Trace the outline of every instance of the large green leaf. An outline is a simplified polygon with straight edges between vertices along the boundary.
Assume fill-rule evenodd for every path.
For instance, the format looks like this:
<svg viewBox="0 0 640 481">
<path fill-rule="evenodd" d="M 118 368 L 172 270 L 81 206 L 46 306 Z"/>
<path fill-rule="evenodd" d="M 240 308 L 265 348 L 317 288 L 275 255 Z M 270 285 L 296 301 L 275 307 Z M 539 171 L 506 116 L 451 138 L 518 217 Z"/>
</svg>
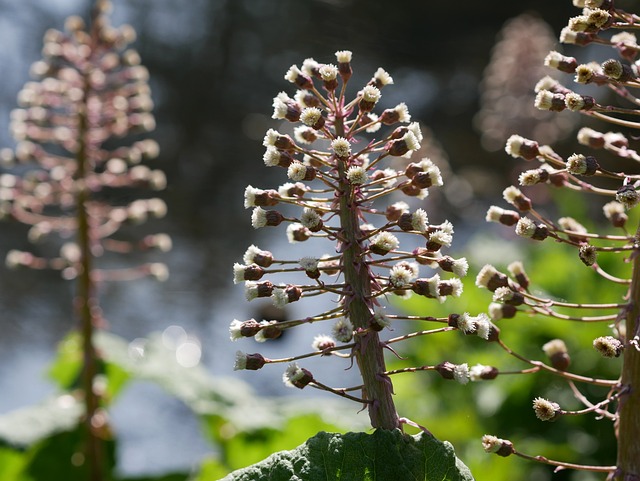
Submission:
<svg viewBox="0 0 640 481">
<path fill-rule="evenodd" d="M 0 447 L 0 478 L 4 481 L 30 481 L 30 478 L 25 475 L 24 472 L 29 460 L 29 454 L 24 452 L 14 450 L 8 448 Z"/>
<path fill-rule="evenodd" d="M 311 438 L 294 450 L 275 453 L 260 463 L 234 472 L 225 477 L 222 481 L 325 481 L 329 479 L 339 481 L 409 480 L 414 481 L 472 481 L 473 477 L 468 469 L 455 455 L 453 447 L 450 443 L 440 441 L 425 433 L 413 436 L 403 434 L 399 430 L 393 431 L 378 430 L 372 434 L 358 433 L 339 434 L 322 432 Z"/>
<path fill-rule="evenodd" d="M 265 399 L 258 395 L 248 383 L 229 377 L 213 376 L 201 365 L 186 367 L 179 364 L 174 351 L 163 344 L 160 333 L 151 333 L 145 341 L 139 343 L 140 350 L 135 357 L 130 354 L 129 343 L 124 339 L 108 332 L 98 332 L 95 337 L 95 342 L 107 367 L 106 374 L 110 375 L 109 366 L 117 366 L 129 375 L 128 380 L 143 380 L 155 383 L 183 402 L 197 415 L 203 417 L 210 425 L 211 417 L 218 418 L 222 423 L 231 422 L 237 431 L 248 431 L 270 428 L 280 429 L 293 416 L 315 413 L 337 425 L 348 425 L 355 429 L 364 428 L 365 423 L 345 413 L 343 400 L 324 399 L 322 403 L 302 403 L 297 395 L 289 398 Z"/>
<path fill-rule="evenodd" d="M 92 478 L 90 474 L 90 467 L 83 454 L 86 444 L 86 434 L 85 426 L 78 425 L 75 429 L 50 436 L 29 448 L 30 459 L 25 471 L 34 481 L 86 481 Z M 101 463 L 102 479 L 111 479 L 113 467 L 115 466 L 115 441 L 110 439 L 103 439 L 101 443 L 102 451 Z"/>
</svg>

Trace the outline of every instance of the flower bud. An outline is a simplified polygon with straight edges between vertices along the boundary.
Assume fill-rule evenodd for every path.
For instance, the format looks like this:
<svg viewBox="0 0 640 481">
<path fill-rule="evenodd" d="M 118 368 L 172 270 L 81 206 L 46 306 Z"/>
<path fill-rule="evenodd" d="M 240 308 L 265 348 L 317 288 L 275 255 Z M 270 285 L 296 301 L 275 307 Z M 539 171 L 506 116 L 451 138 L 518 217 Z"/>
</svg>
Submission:
<svg viewBox="0 0 640 481">
<path fill-rule="evenodd" d="M 591 245 L 585 244 L 580 247 L 579 252 L 579 257 L 582 262 L 587 266 L 591 266 L 596 263 L 597 259 L 597 251 L 596 247 Z"/>
<path fill-rule="evenodd" d="M 254 337 L 255 341 L 260 342 L 265 342 L 269 339 L 276 339 L 280 337 L 282 333 L 282 329 L 277 326 L 277 321 L 273 320 L 271 321 L 263 321 L 259 323 L 260 330 Z"/>
<path fill-rule="evenodd" d="M 513 186 L 510 186 L 503 191 L 503 198 L 509 203 L 521 211 L 526 211 L 531 210 L 532 206 L 531 200 L 523 194 L 520 190 Z"/>
<path fill-rule="evenodd" d="M 498 271 L 492 265 L 488 264 L 481 269 L 476 278 L 476 286 L 487 289 L 493 292 L 500 287 L 508 287 L 508 277 L 504 274 Z"/>
<path fill-rule="evenodd" d="M 392 234 L 386 231 L 382 231 L 374 236 L 370 239 L 370 244 L 369 249 L 374 253 L 380 255 L 385 255 L 389 252 L 393 250 L 398 248 L 399 242 L 397 238 Z"/>
<path fill-rule="evenodd" d="M 391 125 L 398 122 L 409 122 L 411 119 L 408 109 L 405 103 L 399 103 L 395 108 L 391 109 L 387 109 L 383 111 L 379 118 L 380 122 L 386 125 Z"/>
<path fill-rule="evenodd" d="M 405 202 L 400 201 L 393 204 L 387 207 L 385 214 L 386 219 L 390 222 L 398 221 L 398 220 L 402 214 L 408 211 L 409 207 Z"/>
<path fill-rule="evenodd" d="M 544 60 L 545 65 L 563 72 L 568 73 L 573 73 L 575 70 L 578 64 L 576 59 L 572 57 L 568 57 L 563 55 L 556 51 L 551 51 Z"/>
<path fill-rule="evenodd" d="M 338 51 L 335 53 L 338 64 L 338 71 L 344 82 L 346 82 L 351 78 L 352 74 L 352 69 L 350 64 L 352 57 L 352 52 L 345 50 L 343 51 Z"/>
<path fill-rule="evenodd" d="M 462 384 L 466 384 L 469 380 L 469 373 L 468 366 L 466 363 L 458 365 L 445 361 L 435 366 L 435 370 L 445 379 L 451 380 L 455 380 Z"/>
<path fill-rule="evenodd" d="M 283 381 L 287 386 L 292 387 L 296 387 L 300 389 L 304 388 L 308 384 L 314 380 L 311 372 L 303 368 L 300 368 L 296 362 L 289 364 L 283 376 Z"/>
<path fill-rule="evenodd" d="M 516 452 L 511 441 L 498 438 L 492 435 L 483 435 L 482 441 L 483 449 L 488 453 L 494 453 L 500 456 L 506 457 Z"/>
<path fill-rule="evenodd" d="M 537 109 L 558 112 L 565 110 L 566 106 L 565 100 L 565 96 L 559 93 L 555 93 L 545 90 L 540 90 L 537 94 L 534 103 L 534 105 Z"/>
<path fill-rule="evenodd" d="M 358 104 L 359 108 L 363 112 L 370 112 L 375 106 L 381 96 L 380 90 L 374 86 L 368 85 L 362 90 L 360 99 Z"/>
<path fill-rule="evenodd" d="M 518 181 L 520 185 L 524 186 L 533 185 L 546 182 L 548 179 L 549 181 L 550 173 L 548 169 L 540 168 L 526 171 L 520 174 Z"/>
<path fill-rule="evenodd" d="M 603 211 L 605 216 L 611 223 L 615 227 L 624 227 L 628 218 L 628 217 L 624 211 L 624 207 L 621 203 L 614 201 L 608 203 L 603 206 Z"/>
<path fill-rule="evenodd" d="M 536 158 L 540 152 L 538 149 L 538 142 L 524 138 L 519 135 L 513 135 L 507 139 L 507 143 L 504 150 L 511 156 L 516 158 L 521 157 L 526 160 L 532 160 Z"/>
<path fill-rule="evenodd" d="M 590 96 L 582 95 L 572 92 L 565 95 L 565 103 L 566 107 L 572 111 L 587 111 L 592 109 L 596 104 L 595 99 Z"/>
<path fill-rule="evenodd" d="M 256 264 L 244 265 L 237 263 L 235 263 L 233 267 L 234 273 L 234 283 L 237 283 L 245 281 L 255 281 L 260 279 L 264 274 L 264 269 Z"/>
<path fill-rule="evenodd" d="M 301 89 L 309 89 L 313 88 L 313 83 L 310 77 L 305 74 L 295 65 L 292 65 L 285 75 L 285 79 L 294 84 Z"/>
<path fill-rule="evenodd" d="M 330 92 L 335 91 L 338 85 L 337 76 L 339 72 L 338 68 L 332 64 L 325 64 L 318 69 L 318 73 L 321 78 L 323 82 L 323 86 L 326 90 Z"/>
<path fill-rule="evenodd" d="M 486 366 L 478 364 L 470 368 L 469 373 L 471 381 L 474 382 L 482 380 L 492 380 L 496 378 L 499 374 L 499 370 L 492 366 Z"/>
<path fill-rule="evenodd" d="M 548 237 L 549 233 L 547 226 L 543 224 L 536 225 L 532 220 L 527 217 L 522 217 L 516 225 L 515 231 L 517 235 L 541 241 Z"/>
<path fill-rule="evenodd" d="M 501 319 L 509 319 L 515 317 L 518 310 L 515 306 L 512 305 L 496 303 L 495 302 L 488 305 L 488 312 L 489 316 L 493 321 L 497 321 Z"/>
<path fill-rule="evenodd" d="M 622 82 L 626 82 L 636 80 L 636 76 L 634 75 L 633 71 L 629 65 L 623 64 L 619 61 L 615 59 L 610 59 L 602 63 L 602 70 L 605 75 L 610 78 L 617 81 Z"/>
<path fill-rule="evenodd" d="M 603 134 L 590 128 L 584 127 L 579 130 L 577 135 L 577 139 L 580 144 L 592 147 L 597 149 L 602 148 L 605 144 L 605 138 Z"/>
<path fill-rule="evenodd" d="M 530 282 L 528 276 L 525 271 L 522 262 L 518 261 L 515 261 L 508 265 L 507 269 L 510 273 L 516 280 L 520 286 L 524 289 L 528 288 Z"/>
<path fill-rule="evenodd" d="M 485 218 L 487 222 L 493 222 L 500 223 L 507 226 L 512 226 L 516 224 L 520 219 L 520 215 L 516 211 L 508 210 L 503 209 L 497 206 L 491 206 L 488 211 Z"/>
<path fill-rule="evenodd" d="M 554 339 L 542 345 L 542 349 L 549 359 L 550 359 L 552 367 L 562 371 L 566 371 L 570 364 L 570 357 L 565 343 L 560 339 Z"/>
<path fill-rule="evenodd" d="M 272 294 L 274 288 L 273 284 L 269 281 L 258 282 L 250 281 L 245 282 L 245 295 L 248 301 L 249 301 L 255 298 L 264 297 L 270 297 Z"/>
<path fill-rule="evenodd" d="M 585 156 L 581 154 L 574 154 L 567 158 L 566 167 L 568 172 L 574 175 L 579 175 L 590 176 L 595 174 L 600 166 L 594 156 Z"/>
<path fill-rule="evenodd" d="M 255 207 L 252 213 L 252 226 L 256 229 L 267 226 L 277 226 L 285 219 L 278 211 L 272 210 L 265 210 L 260 207 Z"/>
<path fill-rule="evenodd" d="M 452 272 L 456 275 L 460 277 L 466 276 L 469 267 L 466 258 L 461 258 L 456 260 L 449 256 L 443 256 L 436 260 L 439 267 L 443 270 L 448 272 Z"/>
<path fill-rule="evenodd" d="M 616 200 L 623 205 L 627 210 L 632 208 L 636 206 L 640 201 L 640 195 L 634 186 L 630 184 L 621 186 L 616 193 Z"/>
<path fill-rule="evenodd" d="M 316 335 L 312 343 L 312 348 L 317 351 L 323 351 L 327 349 L 330 349 L 336 346 L 336 342 L 332 337 L 325 335 Z M 328 352 L 323 355 L 329 355 L 332 353 Z"/>
<path fill-rule="evenodd" d="M 259 266 L 267 268 L 272 265 L 273 261 L 273 256 L 271 252 L 262 250 L 258 248 L 254 245 L 251 245 L 247 250 L 243 256 L 243 260 L 245 264 L 255 264 Z"/>
<path fill-rule="evenodd" d="M 498 287 L 494 292 L 493 301 L 514 306 L 518 306 L 523 304 L 525 299 L 523 294 L 519 292 L 513 290 L 508 287 Z"/>
<path fill-rule="evenodd" d="M 236 357 L 234 366 L 234 370 L 258 370 L 262 368 L 266 362 L 265 358 L 261 354 L 257 353 L 251 354 L 244 353 L 241 351 L 236 351 Z"/>
</svg>

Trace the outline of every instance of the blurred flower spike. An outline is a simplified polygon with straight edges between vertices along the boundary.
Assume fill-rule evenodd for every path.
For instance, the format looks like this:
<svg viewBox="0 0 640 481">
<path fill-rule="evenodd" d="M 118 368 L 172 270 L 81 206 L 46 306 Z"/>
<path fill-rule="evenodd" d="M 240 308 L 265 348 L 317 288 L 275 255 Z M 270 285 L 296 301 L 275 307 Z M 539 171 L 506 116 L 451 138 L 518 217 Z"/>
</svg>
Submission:
<svg viewBox="0 0 640 481">
<path fill-rule="evenodd" d="M 12 250 L 5 260 L 8 267 L 26 266 L 39 269 L 48 268 L 59 270 L 65 279 L 73 279 L 87 269 L 86 259 L 96 260 L 88 267 L 94 281 L 125 280 L 146 276 L 165 279 L 168 271 L 163 264 L 151 263 L 131 268 L 112 270 L 98 268 L 99 259 L 109 253 L 129 253 L 135 250 L 169 250 L 172 240 L 165 234 L 149 235 L 138 241 L 129 242 L 117 239 L 117 232 L 126 225 L 136 225 L 150 218 L 162 218 L 167 212 L 166 202 L 156 197 L 139 198 L 129 203 L 108 204 L 104 199 L 115 198 L 111 193 L 116 189 L 126 189 L 140 195 L 147 190 L 158 191 L 164 189 L 166 182 L 164 172 L 147 167 L 146 161 L 158 157 L 159 149 L 157 142 L 142 136 L 155 128 L 147 69 L 140 64 L 138 52 L 128 46 L 136 37 L 131 26 L 112 27 L 109 22 L 110 2 L 102 0 L 96 3 L 89 28 L 80 17 L 68 17 L 64 31 L 48 30 L 44 37 L 43 58 L 32 65 L 31 73 L 36 79 L 26 83 L 18 95 L 19 108 L 12 111 L 10 129 L 17 143 L 15 151 L 3 150 L 0 156 L 7 173 L 0 174 L 0 216 L 30 225 L 29 241 L 41 243 L 57 234 L 64 239 L 47 257 Z M 15 163 L 21 164 L 15 170 L 18 174 L 11 173 Z M 126 142 L 125 137 L 133 137 L 133 141 Z M 67 240 L 75 232 L 76 238 Z"/>
</svg>

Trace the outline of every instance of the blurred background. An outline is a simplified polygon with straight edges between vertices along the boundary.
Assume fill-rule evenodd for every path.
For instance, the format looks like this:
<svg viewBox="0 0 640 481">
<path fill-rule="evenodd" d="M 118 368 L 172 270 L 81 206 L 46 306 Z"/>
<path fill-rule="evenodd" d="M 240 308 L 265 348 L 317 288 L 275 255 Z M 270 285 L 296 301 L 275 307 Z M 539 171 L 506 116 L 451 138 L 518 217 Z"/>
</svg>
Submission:
<svg viewBox="0 0 640 481">
<path fill-rule="evenodd" d="M 457 235 L 452 251 L 464 254 L 482 246 L 466 244 L 484 224 L 485 210 L 517 173 L 503 149 L 505 139 L 515 132 L 547 142 L 563 142 L 576 127 L 571 114 L 547 117 L 532 110 L 533 86 L 546 73 L 541 63 L 569 17 L 579 13 L 569 0 L 488 0 L 481 2 L 343 0 L 114 0 L 113 25 L 131 24 L 137 32 L 136 47 L 150 73 L 157 128 L 150 136 L 158 141 L 162 154 L 152 165 L 167 174 L 168 189 L 160 194 L 170 207 L 168 217 L 147 227 L 152 231 L 165 231 L 173 237 L 174 249 L 163 258 L 172 274 L 165 284 L 148 281 L 106 286 L 101 301 L 112 332 L 132 340 L 156 331 L 191 339 L 200 347 L 195 359 L 216 375 L 235 375 L 252 383 L 264 395 L 284 395 L 276 368 L 274 377 L 232 372 L 235 346 L 228 341 L 229 321 L 252 317 L 257 306 L 245 303 L 242 287 L 232 285 L 231 266 L 253 242 L 264 248 L 284 242 L 278 233 L 257 239 L 241 197 L 246 184 L 267 188 L 283 182 L 279 172 L 264 168 L 262 140 L 266 129 L 280 127 L 271 117 L 273 97 L 280 91 L 294 92 L 283 76 L 289 67 L 311 57 L 326 63 L 335 62 L 334 51 L 353 50 L 354 90 L 365 83 L 380 66 L 394 78 L 394 85 L 384 90 L 383 108 L 406 101 L 413 118 L 430 129 L 429 151 L 444 169 L 446 189 L 428 200 L 430 218 L 455 222 Z M 53 273 L 0 269 L 0 414 L 37 402 L 54 389 L 42 376 L 60 340 L 75 324 L 68 300 L 72 287 Z M 121 441 L 119 469 L 132 475 L 186 469 L 211 450 L 189 410 L 154 386 L 141 384 L 129 388 L 111 414 Z M 75 14 L 88 18 L 89 0 L 0 0 L 0 147 L 13 147 L 7 124 L 18 91 L 28 79 L 29 65 L 39 59 L 43 33 L 49 28 L 61 29 L 67 16 Z M 26 227 L 6 222 L 0 224 L 0 257 L 12 248 L 27 248 Z M 282 344 L 297 342 L 293 335 L 281 340 Z"/>
</svg>

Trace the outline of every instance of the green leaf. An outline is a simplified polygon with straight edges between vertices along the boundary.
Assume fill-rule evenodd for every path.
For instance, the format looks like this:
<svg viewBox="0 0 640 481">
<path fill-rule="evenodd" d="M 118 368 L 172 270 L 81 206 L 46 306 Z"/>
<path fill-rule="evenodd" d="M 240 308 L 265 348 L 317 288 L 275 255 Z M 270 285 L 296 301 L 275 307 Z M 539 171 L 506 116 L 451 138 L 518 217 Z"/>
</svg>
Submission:
<svg viewBox="0 0 640 481">
<path fill-rule="evenodd" d="M 200 470 L 197 474 L 189 479 L 189 481 L 199 481 L 216 480 L 221 478 L 227 474 L 228 470 L 220 462 L 220 461 L 214 458 L 207 458 L 201 463 Z"/>
<path fill-rule="evenodd" d="M 224 447 L 225 454 L 224 461 L 229 468 L 225 474 L 232 470 L 242 468 L 262 460 L 272 453 L 292 448 L 304 442 L 310 436 L 321 431 L 339 431 L 340 427 L 329 423 L 318 414 L 310 413 L 299 415 L 293 415 L 279 429 L 269 428 L 244 430 L 225 440 L 221 440 L 220 444 Z"/>
<path fill-rule="evenodd" d="M 329 479 L 339 481 L 368 481 L 393 479 L 417 481 L 472 481 L 473 477 L 468 469 L 455 455 L 453 447 L 450 443 L 440 441 L 425 433 L 412 436 L 403 434 L 398 430 L 392 431 L 378 430 L 372 434 L 358 433 L 339 434 L 322 432 L 311 438 L 294 450 L 275 453 L 260 463 L 234 472 L 225 477 L 222 481 L 325 481 Z"/>
<path fill-rule="evenodd" d="M 184 473 L 171 473 L 162 475 L 145 477 L 125 478 L 117 478 L 117 481 L 186 481 L 189 479 L 189 475 Z"/>
<path fill-rule="evenodd" d="M 234 378 L 213 376 L 202 366 L 185 367 L 178 363 L 174 350 L 168 348 L 163 344 L 160 333 L 153 333 L 138 344 L 139 350 L 133 357 L 125 339 L 107 332 L 102 331 L 95 334 L 95 342 L 107 367 L 107 377 L 111 377 L 109 373 L 109 366 L 117 366 L 128 375 L 130 380 L 143 380 L 155 383 L 186 404 L 196 415 L 202 416 L 211 429 L 210 433 L 215 441 L 219 441 L 212 432 L 222 423 L 231 422 L 238 431 L 253 431 L 266 428 L 280 429 L 293 416 L 311 413 L 316 413 L 338 425 L 344 425 L 349 422 L 352 429 L 364 428 L 365 423 L 352 420 L 353 416 L 345 414 L 343 400 L 324 399 L 322 403 L 300 403 L 299 398 L 283 399 L 265 399 L 257 395 L 249 384 Z M 115 381 L 109 378 L 109 384 Z"/>
<path fill-rule="evenodd" d="M 34 481 L 56 480 L 73 481 L 86 481 L 91 478 L 90 467 L 83 454 L 86 444 L 86 427 L 79 425 L 74 430 L 56 434 L 41 441 L 29 449 L 30 459 L 27 472 Z M 102 449 L 102 479 L 111 479 L 113 467 L 115 466 L 115 441 L 104 438 L 101 442 Z"/>
<path fill-rule="evenodd" d="M 79 333 L 75 331 L 69 334 L 59 343 L 58 348 L 57 357 L 50 366 L 48 372 L 49 377 L 58 384 L 61 389 L 70 389 L 76 381 L 79 375 L 82 365 L 82 339 Z"/>
<path fill-rule="evenodd" d="M 16 410 L 0 416 L 0 440 L 12 445 L 22 447 L 28 446 L 42 439 L 57 433 L 74 429 L 77 425 L 84 411 L 84 407 L 73 395 L 65 394 L 48 399 L 37 405 Z"/>
<path fill-rule="evenodd" d="M 0 447 L 0 478 L 4 481 L 30 481 L 31 478 L 29 478 L 23 473 L 28 463 L 29 457 L 27 453 L 14 450 L 2 447 Z"/>
</svg>

